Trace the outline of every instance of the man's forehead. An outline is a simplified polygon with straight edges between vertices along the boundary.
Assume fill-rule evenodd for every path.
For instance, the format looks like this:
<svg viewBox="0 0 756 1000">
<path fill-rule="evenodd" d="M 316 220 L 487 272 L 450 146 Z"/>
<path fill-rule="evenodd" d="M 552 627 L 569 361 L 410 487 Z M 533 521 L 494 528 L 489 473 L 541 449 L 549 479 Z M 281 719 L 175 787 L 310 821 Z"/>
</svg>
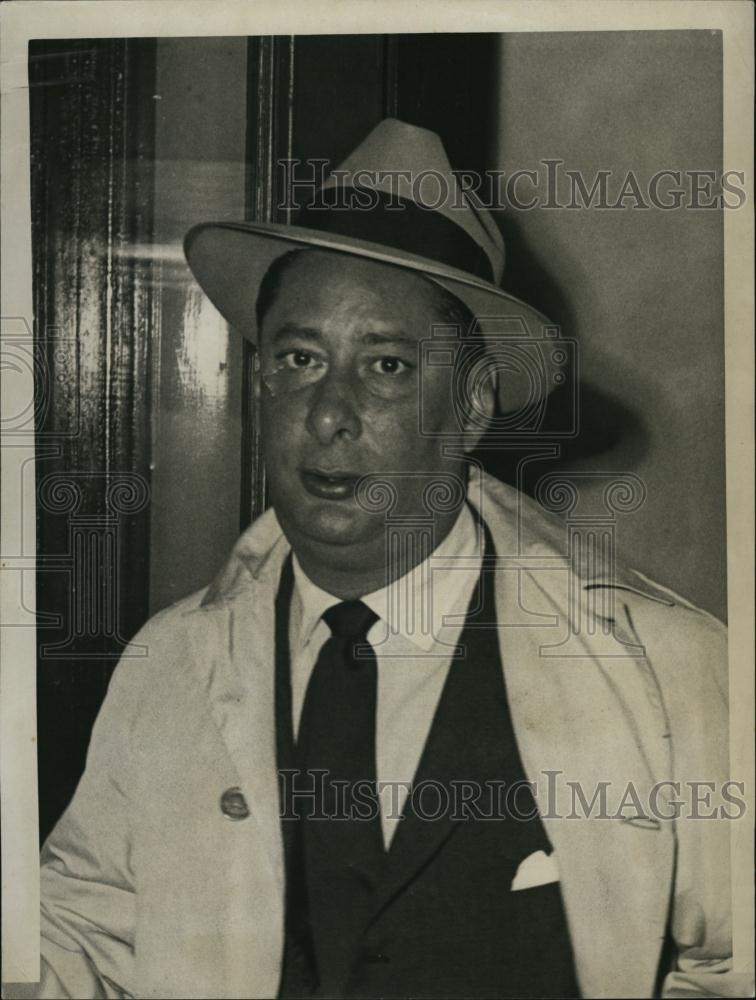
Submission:
<svg viewBox="0 0 756 1000">
<path fill-rule="evenodd" d="M 289 326 L 316 327 L 330 319 L 377 333 L 397 331 L 407 338 L 426 336 L 437 310 L 434 298 L 435 287 L 419 276 L 401 269 L 370 260 L 364 260 L 326 251 L 305 251 L 295 257 L 285 268 L 272 303 L 265 319 L 267 329 Z"/>
<path fill-rule="evenodd" d="M 360 343 L 369 347 L 375 346 L 404 344 L 415 346 L 422 337 L 405 329 L 398 324 L 378 321 L 369 321 L 363 328 L 357 327 L 353 332 L 359 336 Z M 296 339 L 301 338 L 321 342 L 324 338 L 324 330 L 322 326 L 288 321 L 275 325 L 270 334 L 270 342 L 274 344 L 292 338 Z"/>
</svg>

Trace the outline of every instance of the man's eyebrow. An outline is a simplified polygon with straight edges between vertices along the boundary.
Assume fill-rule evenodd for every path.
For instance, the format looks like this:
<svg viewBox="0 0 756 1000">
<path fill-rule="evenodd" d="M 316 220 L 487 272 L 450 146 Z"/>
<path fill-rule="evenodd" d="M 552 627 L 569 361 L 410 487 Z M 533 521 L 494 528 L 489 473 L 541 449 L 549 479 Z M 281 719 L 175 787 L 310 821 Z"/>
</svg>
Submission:
<svg viewBox="0 0 756 1000">
<path fill-rule="evenodd" d="M 305 337 L 309 339 L 322 340 L 322 332 L 317 328 L 304 326 L 294 323 L 284 323 L 273 332 L 271 339 L 274 341 L 280 340 L 287 336 L 298 336 Z"/>
<path fill-rule="evenodd" d="M 396 344 L 406 344 L 415 347 L 418 342 L 417 338 L 411 336 L 401 329 L 382 332 L 370 332 L 363 335 L 362 342 L 367 345 Z M 286 322 L 279 327 L 271 334 L 271 342 L 277 342 L 288 336 L 298 336 L 321 342 L 324 336 L 319 328 L 312 327 L 291 322 Z"/>
</svg>

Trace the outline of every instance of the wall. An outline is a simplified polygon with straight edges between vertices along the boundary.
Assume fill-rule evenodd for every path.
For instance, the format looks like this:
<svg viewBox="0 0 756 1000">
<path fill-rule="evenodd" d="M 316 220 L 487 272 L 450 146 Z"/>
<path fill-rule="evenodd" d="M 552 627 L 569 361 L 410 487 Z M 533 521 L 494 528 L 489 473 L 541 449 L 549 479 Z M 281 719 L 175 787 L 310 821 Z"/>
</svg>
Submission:
<svg viewBox="0 0 756 1000">
<path fill-rule="evenodd" d="M 722 210 L 702 209 L 505 209 L 498 214 L 508 245 L 507 288 L 538 306 L 580 341 L 581 438 L 566 448 L 567 469 L 633 472 L 643 480 L 648 494 L 640 509 L 617 520 L 619 553 L 644 572 L 722 617 L 726 614 L 724 431 Z M 499 108 L 492 166 L 500 170 L 535 169 L 545 179 L 544 159 L 563 159 L 563 169 L 582 170 L 589 180 L 599 169 L 611 170 L 609 203 L 615 201 L 623 178 L 632 169 L 644 193 L 650 177 L 659 169 L 721 171 L 721 36 L 716 32 L 696 32 L 528 33 L 501 36 Z M 569 204 L 569 191 L 557 188 L 557 201 Z M 520 188 L 522 201 L 531 191 L 526 183 Z M 587 486 L 596 499 L 601 484 Z M 539 192 L 545 196 L 545 180 L 539 180 Z"/>
<path fill-rule="evenodd" d="M 245 155 L 247 102 L 247 38 L 163 38 L 156 43 L 154 246 L 158 333 L 151 346 L 152 367 L 151 388 L 152 458 L 151 466 L 150 609 L 152 613 L 208 583 L 223 564 L 239 532 L 242 360 L 241 342 L 194 283 L 181 253 L 181 242 L 186 231 L 196 222 L 208 219 L 236 219 L 244 217 L 246 192 Z"/>
</svg>

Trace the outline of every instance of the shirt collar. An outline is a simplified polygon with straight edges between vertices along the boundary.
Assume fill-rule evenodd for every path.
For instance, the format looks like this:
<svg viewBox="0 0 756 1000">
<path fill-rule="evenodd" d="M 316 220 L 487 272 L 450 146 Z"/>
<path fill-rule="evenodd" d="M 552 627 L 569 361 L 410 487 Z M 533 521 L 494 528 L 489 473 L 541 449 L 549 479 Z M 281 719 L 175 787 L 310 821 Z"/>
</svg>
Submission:
<svg viewBox="0 0 756 1000">
<path fill-rule="evenodd" d="M 428 558 L 392 583 L 361 598 L 392 631 L 426 652 L 430 651 L 445 617 L 455 610 L 463 592 L 469 590 L 472 577 L 477 578 L 480 568 L 482 542 L 474 519 L 468 507 L 464 505 L 453 527 Z M 301 608 L 298 642 L 300 650 L 310 641 L 324 611 L 341 600 L 320 588 L 308 578 L 293 554 L 294 579 Z"/>
</svg>

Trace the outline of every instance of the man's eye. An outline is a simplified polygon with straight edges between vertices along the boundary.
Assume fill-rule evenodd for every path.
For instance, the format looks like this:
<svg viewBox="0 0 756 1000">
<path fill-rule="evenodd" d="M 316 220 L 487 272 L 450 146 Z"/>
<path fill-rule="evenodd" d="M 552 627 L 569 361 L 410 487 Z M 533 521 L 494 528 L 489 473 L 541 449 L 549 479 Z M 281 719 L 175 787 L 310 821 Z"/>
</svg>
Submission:
<svg viewBox="0 0 756 1000">
<path fill-rule="evenodd" d="M 290 350 L 278 356 L 279 367 L 290 370 L 295 369 L 303 369 L 314 366 L 316 360 L 312 354 L 304 350 Z"/>
<path fill-rule="evenodd" d="M 372 370 L 387 375 L 394 375 L 401 374 L 409 370 L 409 366 L 406 362 L 399 358 L 394 356 L 386 356 L 376 359 L 371 366 Z"/>
</svg>

